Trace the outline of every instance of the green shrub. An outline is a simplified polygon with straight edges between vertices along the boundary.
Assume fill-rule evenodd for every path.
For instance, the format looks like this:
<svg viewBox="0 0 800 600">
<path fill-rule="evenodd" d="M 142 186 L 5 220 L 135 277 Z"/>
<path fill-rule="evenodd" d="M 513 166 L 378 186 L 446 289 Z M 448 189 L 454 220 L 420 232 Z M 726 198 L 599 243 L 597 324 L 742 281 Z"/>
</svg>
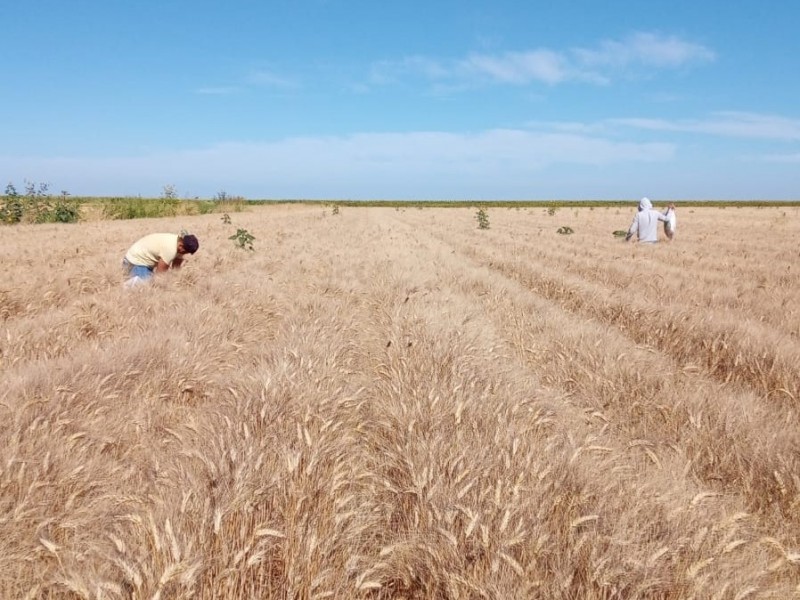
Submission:
<svg viewBox="0 0 800 600">
<path fill-rule="evenodd" d="M 233 240 L 238 248 L 246 250 L 253 251 L 254 249 L 252 242 L 256 239 L 247 229 L 238 228 L 236 233 L 230 236 L 228 239 Z"/>
<path fill-rule="evenodd" d="M 5 223 L 11 224 L 18 223 L 22 220 L 24 213 L 24 206 L 22 197 L 18 193 L 13 183 L 9 183 L 6 188 L 5 193 L 0 202 L 0 220 Z"/>
<path fill-rule="evenodd" d="M 557 233 L 564 235 L 574 234 L 574 230 L 571 227 L 567 226 L 562 226 L 557 229 Z"/>
<path fill-rule="evenodd" d="M 216 209 L 216 203 L 212 201 L 197 201 L 196 206 L 199 214 L 206 214 L 213 213 Z"/>
<path fill-rule="evenodd" d="M 131 198 L 111 198 L 103 202 L 103 212 L 105 217 L 118 220 L 142 218 L 148 218 L 170 216 L 177 216 L 181 203 L 179 200 L 168 198 L 151 199 Z"/>
<path fill-rule="evenodd" d="M 54 222 L 69 223 L 78 221 L 80 217 L 80 211 L 79 202 L 67 198 L 71 195 L 64 190 L 56 201 L 48 192 L 48 184 L 43 183 L 37 184 L 26 181 L 26 187 L 24 196 L 18 193 L 13 183 L 9 183 L 6 188 L 5 193 L 0 199 L 0 221 L 9 224 L 24 222 L 41 223 L 50 223 Z"/>
<path fill-rule="evenodd" d="M 67 202 L 58 200 L 49 214 L 51 218 L 52 222 L 67 223 L 72 223 L 77 222 L 80 218 L 80 208 L 77 202 Z"/>
<path fill-rule="evenodd" d="M 489 229 L 490 227 L 489 219 L 487 211 L 483 208 L 480 208 L 477 212 L 475 216 L 478 222 L 478 229 Z"/>
<path fill-rule="evenodd" d="M 214 195 L 214 199 L 217 209 L 227 213 L 234 212 L 241 212 L 244 208 L 247 202 L 242 196 L 232 196 L 223 190 Z"/>
</svg>

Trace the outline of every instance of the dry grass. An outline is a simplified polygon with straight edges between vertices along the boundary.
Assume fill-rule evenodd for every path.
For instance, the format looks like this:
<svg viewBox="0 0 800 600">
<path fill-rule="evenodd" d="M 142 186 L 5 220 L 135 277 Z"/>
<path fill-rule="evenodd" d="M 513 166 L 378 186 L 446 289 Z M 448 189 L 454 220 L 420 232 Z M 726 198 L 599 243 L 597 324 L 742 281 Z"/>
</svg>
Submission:
<svg viewBox="0 0 800 600">
<path fill-rule="evenodd" d="M 0 598 L 301 598 L 782 599 L 800 596 L 800 290 L 797 267 L 800 208 L 696 208 L 681 214 L 677 241 L 647 248 L 624 244 L 610 234 L 631 220 L 623 209 L 490 209 L 491 230 L 477 230 L 472 209 L 345 208 L 336 216 L 303 206 L 254 208 L 224 225 L 218 216 L 2 228 L 0 258 L 5 266 L 0 298 Z M 201 248 L 184 269 L 134 291 L 122 290 L 119 262 L 128 245 L 143 233 L 187 227 L 201 239 Z M 227 238 L 239 226 L 256 236 L 254 253 L 238 251 Z M 576 230 L 570 237 L 555 234 L 563 224 Z"/>
</svg>

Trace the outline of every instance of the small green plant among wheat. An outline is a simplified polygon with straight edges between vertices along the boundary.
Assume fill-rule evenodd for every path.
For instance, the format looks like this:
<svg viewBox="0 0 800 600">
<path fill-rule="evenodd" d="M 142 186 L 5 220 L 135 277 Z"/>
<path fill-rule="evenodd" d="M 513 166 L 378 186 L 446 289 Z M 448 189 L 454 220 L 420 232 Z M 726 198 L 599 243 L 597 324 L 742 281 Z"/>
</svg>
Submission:
<svg viewBox="0 0 800 600">
<path fill-rule="evenodd" d="M 613 235 L 616 237 L 626 237 L 627 233 L 625 230 L 615 230 L 614 232 L 613 230 Z"/>
<path fill-rule="evenodd" d="M 221 218 L 223 224 L 231 224 L 231 219 L 229 214 L 228 213 L 224 213 Z"/>
<path fill-rule="evenodd" d="M 340 214 L 340 210 L 338 205 L 334 205 L 332 209 L 332 215 L 338 215 Z"/>
<path fill-rule="evenodd" d="M 252 241 L 256 239 L 247 229 L 237 228 L 236 234 L 230 235 L 228 239 L 233 240 L 236 246 L 241 249 L 246 250 L 253 251 L 254 249 Z"/>
<path fill-rule="evenodd" d="M 547 208 L 547 211 L 546 211 L 549 216 L 554 216 L 556 213 L 558 209 L 556 207 L 552 206 L 551 206 Z"/>
<path fill-rule="evenodd" d="M 557 233 L 559 234 L 566 235 L 572 234 L 575 232 L 574 231 L 571 227 L 567 226 L 562 226 L 557 229 Z"/>
<path fill-rule="evenodd" d="M 480 208 L 477 212 L 475 216 L 478 222 L 478 229 L 489 229 L 490 227 L 489 219 L 487 211 L 483 208 Z"/>
</svg>

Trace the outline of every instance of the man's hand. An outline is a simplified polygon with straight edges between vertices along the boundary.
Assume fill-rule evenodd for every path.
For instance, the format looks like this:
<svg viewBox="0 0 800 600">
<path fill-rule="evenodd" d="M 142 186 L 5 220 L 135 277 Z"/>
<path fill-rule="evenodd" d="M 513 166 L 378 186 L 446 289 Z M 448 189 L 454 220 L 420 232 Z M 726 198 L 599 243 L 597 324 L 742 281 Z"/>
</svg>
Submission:
<svg viewBox="0 0 800 600">
<path fill-rule="evenodd" d="M 161 259 L 159 258 L 158 262 L 155 267 L 155 271 L 158 272 L 164 272 L 166 271 L 171 267 Z"/>
</svg>

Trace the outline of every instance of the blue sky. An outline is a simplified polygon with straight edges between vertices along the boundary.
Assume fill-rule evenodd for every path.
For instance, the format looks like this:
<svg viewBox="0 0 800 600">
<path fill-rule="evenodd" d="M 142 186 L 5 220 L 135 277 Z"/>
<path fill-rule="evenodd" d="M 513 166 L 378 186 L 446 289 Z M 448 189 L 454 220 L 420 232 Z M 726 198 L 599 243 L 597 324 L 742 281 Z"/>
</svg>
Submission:
<svg viewBox="0 0 800 600">
<path fill-rule="evenodd" d="M 715 199 L 800 199 L 800 2 L 793 0 L 616 0 L 530 1 L 194 0 L 21 0 L 2 4 L 3 41 L 0 45 L 0 179 L 22 188 L 24 180 L 49 183 L 52 191 L 66 190 L 75 195 L 160 195 L 165 185 L 173 185 L 182 197 L 210 197 L 220 191 L 249 198 L 454 199 Z"/>
</svg>

